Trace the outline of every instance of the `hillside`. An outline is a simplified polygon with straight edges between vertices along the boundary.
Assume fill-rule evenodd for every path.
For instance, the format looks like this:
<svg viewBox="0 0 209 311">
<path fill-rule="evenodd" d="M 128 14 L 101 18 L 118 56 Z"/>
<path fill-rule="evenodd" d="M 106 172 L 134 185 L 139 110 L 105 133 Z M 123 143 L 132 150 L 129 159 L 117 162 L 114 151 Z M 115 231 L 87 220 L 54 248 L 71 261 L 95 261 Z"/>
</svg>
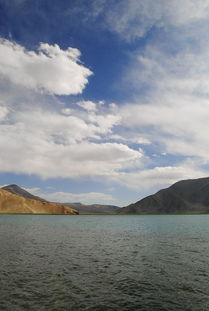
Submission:
<svg viewBox="0 0 209 311">
<path fill-rule="evenodd" d="M 0 214 L 78 214 L 78 211 L 66 206 L 54 203 L 37 201 L 37 200 L 28 199 L 11 193 L 5 190 L 1 189 L 0 190 Z"/>
<path fill-rule="evenodd" d="M 209 177 L 205 178 L 186 180 L 180 181 L 165 189 L 163 189 L 152 195 L 148 196 L 137 202 L 122 208 L 118 213 L 125 214 L 170 214 L 193 213 L 209 213 Z"/>
</svg>

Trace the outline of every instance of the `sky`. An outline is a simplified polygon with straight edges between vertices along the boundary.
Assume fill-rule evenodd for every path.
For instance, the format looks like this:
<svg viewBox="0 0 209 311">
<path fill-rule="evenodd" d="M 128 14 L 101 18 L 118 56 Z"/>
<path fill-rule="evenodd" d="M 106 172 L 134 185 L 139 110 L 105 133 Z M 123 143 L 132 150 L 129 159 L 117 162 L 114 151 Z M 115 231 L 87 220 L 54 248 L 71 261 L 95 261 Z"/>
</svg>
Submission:
<svg viewBox="0 0 209 311">
<path fill-rule="evenodd" d="M 0 0 L 0 185 L 17 184 L 34 194 L 53 201 L 111 204 L 125 206 L 174 183 L 179 180 L 209 176 L 209 0 L 119 0 Z"/>
</svg>

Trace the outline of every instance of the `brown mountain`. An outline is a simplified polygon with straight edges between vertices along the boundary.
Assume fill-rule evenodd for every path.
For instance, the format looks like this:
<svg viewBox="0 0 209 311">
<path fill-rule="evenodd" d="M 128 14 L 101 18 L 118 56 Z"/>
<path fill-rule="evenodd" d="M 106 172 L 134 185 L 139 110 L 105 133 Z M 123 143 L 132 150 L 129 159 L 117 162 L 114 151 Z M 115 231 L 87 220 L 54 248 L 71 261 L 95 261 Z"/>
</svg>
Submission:
<svg viewBox="0 0 209 311">
<path fill-rule="evenodd" d="M 74 208 L 79 211 L 79 214 L 115 214 L 116 212 L 119 208 L 118 206 L 111 205 L 93 204 L 87 205 L 80 203 L 62 203 L 64 204 L 73 208 Z"/>
<path fill-rule="evenodd" d="M 13 194 L 15 194 L 21 196 L 25 198 L 27 198 L 39 201 L 46 202 L 48 201 L 40 197 L 34 195 L 30 193 L 24 189 L 15 184 L 11 184 L 6 186 L 5 186 L 0 189 L 2 189 L 8 191 Z"/>
<path fill-rule="evenodd" d="M 165 189 L 163 189 L 152 195 L 148 196 L 137 202 L 129 205 L 120 209 L 118 213 L 125 214 L 170 214 L 193 213 L 209 213 L 209 177 L 203 178 L 187 180 L 180 181 Z"/>
<path fill-rule="evenodd" d="M 0 190 L 0 213 L 3 214 L 79 214 L 79 212 L 69 207 L 60 204 L 47 202 L 43 202 L 26 198 L 13 194 L 5 190 L 1 189 Z"/>
</svg>

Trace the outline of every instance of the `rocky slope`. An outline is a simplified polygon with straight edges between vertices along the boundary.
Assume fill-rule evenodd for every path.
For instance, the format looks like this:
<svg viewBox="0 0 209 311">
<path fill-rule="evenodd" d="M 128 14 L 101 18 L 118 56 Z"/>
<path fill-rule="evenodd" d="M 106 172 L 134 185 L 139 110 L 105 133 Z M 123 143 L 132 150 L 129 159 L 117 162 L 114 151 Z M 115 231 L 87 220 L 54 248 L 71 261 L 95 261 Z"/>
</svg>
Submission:
<svg viewBox="0 0 209 311">
<path fill-rule="evenodd" d="M 43 202 L 26 198 L 13 194 L 5 190 L 1 189 L 0 190 L 0 213 L 3 214 L 58 214 L 78 214 L 78 211 L 75 210 L 69 207 L 59 204 L 47 202 Z"/>
<path fill-rule="evenodd" d="M 209 213 L 209 177 L 197 179 L 180 181 L 165 189 L 159 191 L 153 195 L 148 196 L 137 202 L 128 206 L 122 208 L 118 213 L 125 214 L 170 214 L 193 213 Z"/>
</svg>

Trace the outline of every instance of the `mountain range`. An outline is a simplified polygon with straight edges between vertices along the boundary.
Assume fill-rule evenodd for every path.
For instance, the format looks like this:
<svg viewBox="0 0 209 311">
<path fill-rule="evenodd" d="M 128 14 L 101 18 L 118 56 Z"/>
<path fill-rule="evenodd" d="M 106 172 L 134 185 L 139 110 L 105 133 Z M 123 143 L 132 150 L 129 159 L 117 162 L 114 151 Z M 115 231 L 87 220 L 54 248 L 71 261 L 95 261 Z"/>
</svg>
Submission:
<svg viewBox="0 0 209 311">
<path fill-rule="evenodd" d="M 110 205 L 94 204 L 88 205 L 75 202 L 77 203 L 62 203 L 65 204 L 67 206 L 69 206 L 79 211 L 79 214 L 115 214 L 119 209 L 119 207 L 118 206 Z"/>
<path fill-rule="evenodd" d="M 209 177 L 196 179 L 183 180 L 176 183 L 167 188 L 163 189 L 136 202 L 122 208 L 112 205 L 105 205 L 95 204 L 87 205 L 80 203 L 54 203 L 48 202 L 42 198 L 33 195 L 16 185 L 9 185 L 0 189 L 0 213 L 7 211 L 11 202 L 15 208 L 13 211 L 17 212 L 22 203 L 24 207 L 24 211 L 26 206 L 30 210 L 30 206 L 37 206 L 37 211 L 40 211 L 52 213 L 69 213 L 92 214 L 194 214 L 209 213 Z M 10 197 L 7 195 L 6 201 L 4 199 L 6 193 L 16 197 Z M 17 205 L 13 204 L 16 199 Z M 4 203 L 8 201 L 8 204 Z"/>
</svg>

